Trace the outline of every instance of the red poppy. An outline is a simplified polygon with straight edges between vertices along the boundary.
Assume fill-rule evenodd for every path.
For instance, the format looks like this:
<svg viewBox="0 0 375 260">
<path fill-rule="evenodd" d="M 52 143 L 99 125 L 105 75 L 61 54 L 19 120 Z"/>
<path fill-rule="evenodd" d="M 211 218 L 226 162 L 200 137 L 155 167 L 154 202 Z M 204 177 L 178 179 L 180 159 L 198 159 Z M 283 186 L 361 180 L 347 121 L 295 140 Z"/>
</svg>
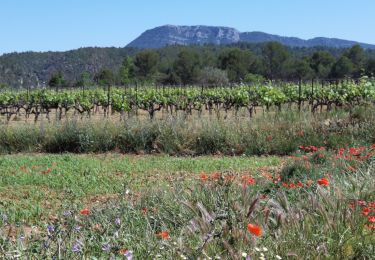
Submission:
<svg viewBox="0 0 375 260">
<path fill-rule="evenodd" d="M 214 172 L 214 174 L 213 172 L 211 176 L 213 180 L 217 180 L 220 179 L 221 175 L 220 173 L 216 172 Z"/>
<path fill-rule="evenodd" d="M 368 219 L 369 222 L 374 223 L 375 223 L 375 216 L 369 216 Z"/>
<path fill-rule="evenodd" d="M 203 181 L 207 181 L 208 179 L 208 175 L 203 173 L 200 175 L 201 180 Z"/>
<path fill-rule="evenodd" d="M 289 183 L 289 188 L 296 188 L 296 185 L 292 183 L 290 185 Z"/>
<path fill-rule="evenodd" d="M 249 232 L 256 236 L 261 236 L 262 234 L 262 230 L 260 226 L 253 224 L 248 224 L 247 228 Z"/>
<path fill-rule="evenodd" d="M 328 179 L 324 178 L 319 179 L 317 182 L 319 185 L 325 186 L 329 186 L 329 182 Z"/>
<path fill-rule="evenodd" d="M 168 239 L 169 239 L 169 232 L 167 231 L 161 231 L 160 233 L 156 234 L 157 236 L 165 240 Z"/>
<path fill-rule="evenodd" d="M 47 169 L 41 172 L 43 174 L 47 174 L 51 172 L 53 170 L 50 168 Z"/>
<path fill-rule="evenodd" d="M 255 179 L 251 176 L 245 176 L 244 175 L 243 180 L 246 184 L 251 185 L 255 184 Z"/>
<path fill-rule="evenodd" d="M 366 207 L 362 209 L 362 213 L 364 216 L 368 216 L 370 212 L 370 209 Z"/>
<path fill-rule="evenodd" d="M 83 215 L 89 215 L 91 212 L 91 210 L 86 208 L 81 210 L 80 209 L 80 214 Z"/>
<path fill-rule="evenodd" d="M 297 186 L 302 187 L 303 185 L 303 183 L 299 181 L 298 183 L 297 181 Z"/>
</svg>

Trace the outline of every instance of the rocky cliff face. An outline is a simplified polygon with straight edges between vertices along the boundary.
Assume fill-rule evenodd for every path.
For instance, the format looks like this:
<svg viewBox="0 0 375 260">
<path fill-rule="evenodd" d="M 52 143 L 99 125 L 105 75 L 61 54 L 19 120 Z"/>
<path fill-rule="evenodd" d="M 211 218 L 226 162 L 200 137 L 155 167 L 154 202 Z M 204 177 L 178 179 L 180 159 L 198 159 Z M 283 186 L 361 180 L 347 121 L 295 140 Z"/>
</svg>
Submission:
<svg viewBox="0 0 375 260">
<path fill-rule="evenodd" d="M 240 33 L 236 29 L 225 27 L 197 26 L 179 26 L 167 25 L 148 30 L 146 31 L 139 37 L 130 43 L 127 47 L 148 48 L 158 48 L 170 45 L 192 45 L 215 44 L 228 44 L 238 42 L 240 39 Z"/>
<path fill-rule="evenodd" d="M 235 43 L 240 41 L 244 42 L 257 43 L 273 41 L 279 42 L 282 44 L 293 47 L 307 47 L 320 46 L 340 48 L 347 48 L 359 43 L 364 48 L 375 49 L 375 45 L 368 44 L 332 38 L 319 37 L 307 40 L 294 37 L 285 37 L 259 32 L 245 32 L 241 33 L 236 29 L 227 27 L 205 26 L 185 26 L 165 25 L 148 30 L 143 33 L 136 39 L 127 45 L 127 47 L 144 48 L 160 48 L 169 45 L 186 45 L 223 44 L 228 44 Z"/>
</svg>

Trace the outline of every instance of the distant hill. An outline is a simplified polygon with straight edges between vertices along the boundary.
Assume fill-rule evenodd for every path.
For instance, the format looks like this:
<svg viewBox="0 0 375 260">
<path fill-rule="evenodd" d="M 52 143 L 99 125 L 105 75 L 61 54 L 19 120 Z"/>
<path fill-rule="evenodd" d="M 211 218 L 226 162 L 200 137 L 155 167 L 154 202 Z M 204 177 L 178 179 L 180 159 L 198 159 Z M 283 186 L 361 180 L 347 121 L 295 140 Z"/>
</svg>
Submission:
<svg viewBox="0 0 375 260">
<path fill-rule="evenodd" d="M 143 33 L 133 41 L 127 45 L 127 47 L 142 48 L 142 49 L 151 48 L 151 49 L 164 47 L 170 45 L 194 45 L 215 44 L 220 45 L 241 42 L 258 43 L 274 41 L 279 42 L 287 46 L 294 47 L 307 47 L 322 46 L 332 48 L 348 48 L 356 44 L 357 44 L 366 49 L 375 49 L 375 45 L 346 40 L 331 38 L 319 37 L 307 40 L 294 37 L 286 37 L 264 33 L 265 32 L 240 32 L 234 28 L 213 26 L 185 26 L 165 25 L 148 30 Z"/>
</svg>

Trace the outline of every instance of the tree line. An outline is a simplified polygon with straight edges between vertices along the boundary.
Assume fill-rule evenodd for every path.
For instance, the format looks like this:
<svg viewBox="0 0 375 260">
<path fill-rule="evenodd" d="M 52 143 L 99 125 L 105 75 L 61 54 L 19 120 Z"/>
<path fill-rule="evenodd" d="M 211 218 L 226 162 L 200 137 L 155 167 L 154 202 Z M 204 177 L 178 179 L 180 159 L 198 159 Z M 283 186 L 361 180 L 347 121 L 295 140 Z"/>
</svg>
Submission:
<svg viewBox="0 0 375 260">
<path fill-rule="evenodd" d="M 109 85 L 125 85 L 146 84 L 169 85 L 198 85 L 219 86 L 231 83 L 249 83 L 267 80 L 327 79 L 358 78 L 365 75 L 372 77 L 375 73 L 375 55 L 374 51 L 364 49 L 358 45 L 345 49 L 337 49 L 320 47 L 308 48 L 290 48 L 276 42 L 271 42 L 260 44 L 253 44 L 241 43 L 224 46 L 211 45 L 203 46 L 169 46 L 161 49 L 143 50 L 120 48 L 109 48 L 105 51 L 100 49 L 98 56 L 94 47 L 90 53 L 87 49 L 78 50 L 75 54 L 71 53 L 69 57 L 69 63 L 64 63 L 62 68 L 57 65 L 50 70 L 45 85 L 55 88 L 70 86 Z M 0 60 L 0 83 L 1 81 L 1 58 Z M 70 65 L 76 69 L 65 69 Z M 84 63 L 90 58 L 90 64 Z M 96 55 L 94 59 L 92 52 Z"/>
</svg>

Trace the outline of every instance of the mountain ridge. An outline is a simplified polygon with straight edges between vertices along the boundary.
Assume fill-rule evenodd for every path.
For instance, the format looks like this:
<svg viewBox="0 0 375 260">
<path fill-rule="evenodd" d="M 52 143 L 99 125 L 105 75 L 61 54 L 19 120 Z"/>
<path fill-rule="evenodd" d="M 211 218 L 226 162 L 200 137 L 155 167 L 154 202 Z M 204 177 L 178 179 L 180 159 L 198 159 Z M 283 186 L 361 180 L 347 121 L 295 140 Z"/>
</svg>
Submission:
<svg viewBox="0 0 375 260">
<path fill-rule="evenodd" d="M 176 25 L 163 25 L 147 30 L 127 45 L 126 47 L 131 47 L 143 49 L 155 49 L 164 47 L 170 45 L 194 45 L 215 44 L 220 45 L 231 44 L 240 42 L 259 43 L 275 41 L 290 47 L 311 47 L 320 46 L 338 48 L 349 48 L 357 44 L 366 49 L 375 49 L 375 44 L 364 43 L 351 40 L 346 40 L 337 38 L 319 37 L 315 37 L 307 40 L 296 37 L 278 36 L 280 35 L 270 34 L 258 31 L 248 32 L 241 32 L 234 28 L 223 26 L 210 26 L 200 25 L 188 26 L 184 25 L 180 26 Z"/>
</svg>

